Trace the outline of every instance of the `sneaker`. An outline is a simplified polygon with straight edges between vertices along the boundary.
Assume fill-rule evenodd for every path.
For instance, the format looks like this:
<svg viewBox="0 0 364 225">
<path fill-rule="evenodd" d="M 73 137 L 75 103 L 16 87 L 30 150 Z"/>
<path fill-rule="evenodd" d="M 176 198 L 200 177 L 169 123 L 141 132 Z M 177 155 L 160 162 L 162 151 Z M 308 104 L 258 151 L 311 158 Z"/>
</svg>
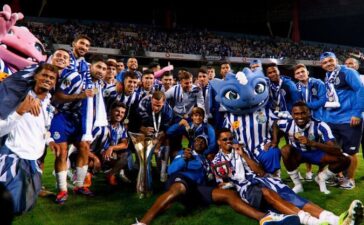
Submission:
<svg viewBox="0 0 364 225">
<path fill-rule="evenodd" d="M 84 187 L 85 187 L 89 188 L 92 184 L 92 174 L 89 172 L 87 172 L 84 182 Z"/>
<path fill-rule="evenodd" d="M 79 194 L 91 197 L 95 195 L 93 193 L 92 190 L 91 192 L 89 188 L 85 187 L 75 187 L 73 190 L 73 191 L 75 194 Z"/>
<path fill-rule="evenodd" d="M 60 191 L 57 195 L 55 201 L 58 204 L 63 205 L 68 198 L 68 192 L 66 191 Z"/>
<path fill-rule="evenodd" d="M 348 210 L 340 215 L 339 220 L 339 225 L 360 225 L 363 220 L 364 215 L 364 211 L 363 204 L 360 200 L 354 200 L 351 204 Z"/>
<path fill-rule="evenodd" d="M 340 184 L 339 188 L 343 189 L 350 190 L 355 188 L 355 182 L 352 181 L 348 179 L 346 179 Z"/>
<path fill-rule="evenodd" d="M 266 216 L 262 218 L 259 222 L 260 225 L 301 225 L 299 217 L 296 215 L 290 215 L 278 214 L 273 212 L 269 212 Z"/>
<path fill-rule="evenodd" d="M 330 194 L 330 191 L 327 189 L 325 180 L 320 178 L 320 174 L 319 174 L 314 178 L 316 179 L 314 179 L 319 186 L 320 190 L 320 192 L 323 192 L 325 194 Z"/>
<path fill-rule="evenodd" d="M 298 175 L 300 180 L 304 180 L 304 179 L 300 172 L 298 172 Z"/>
<path fill-rule="evenodd" d="M 296 194 L 304 191 L 303 186 L 301 185 L 295 185 L 292 189 Z"/>
<path fill-rule="evenodd" d="M 327 185 L 332 187 L 339 186 L 341 181 L 339 181 L 343 179 L 339 177 L 334 177 L 336 176 L 332 177 L 325 181 Z"/>
<path fill-rule="evenodd" d="M 305 176 L 305 180 L 311 182 L 313 179 L 313 173 L 311 172 L 307 172 Z"/>
<path fill-rule="evenodd" d="M 118 184 L 117 178 L 114 174 L 108 173 L 110 174 L 107 174 L 106 178 L 109 185 L 112 186 L 117 186 Z"/>
<path fill-rule="evenodd" d="M 136 218 L 136 223 L 132 224 L 133 225 L 147 225 L 145 223 L 139 222 Z"/>
</svg>

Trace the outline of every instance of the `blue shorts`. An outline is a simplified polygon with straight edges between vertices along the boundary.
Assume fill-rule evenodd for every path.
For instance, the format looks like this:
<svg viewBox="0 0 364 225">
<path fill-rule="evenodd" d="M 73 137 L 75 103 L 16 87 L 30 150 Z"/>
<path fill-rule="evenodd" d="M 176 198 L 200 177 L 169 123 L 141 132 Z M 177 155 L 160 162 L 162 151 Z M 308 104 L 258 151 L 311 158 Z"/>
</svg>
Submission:
<svg viewBox="0 0 364 225">
<path fill-rule="evenodd" d="M 0 175 L 2 175 L 0 181 L 7 189 L 10 193 L 12 197 L 14 213 L 19 214 L 26 212 L 33 208 L 36 202 L 39 193 L 41 189 L 41 171 L 38 165 L 36 160 L 28 160 L 20 158 L 16 155 L 5 145 L 0 148 Z"/>
<path fill-rule="evenodd" d="M 175 173 L 170 176 L 166 184 L 167 189 L 168 189 L 175 183 L 181 183 L 185 186 L 186 190 L 186 195 L 178 200 L 184 205 L 189 208 L 191 207 L 195 207 L 198 205 L 209 205 L 213 203 L 212 196 L 212 192 L 214 188 L 209 186 L 200 185 L 195 182 L 189 178 L 181 174 L 177 173 Z"/>
<path fill-rule="evenodd" d="M 301 209 L 305 206 L 304 205 L 308 203 L 308 200 L 305 199 L 293 192 L 293 190 L 286 185 L 284 184 L 278 179 L 277 179 L 265 177 L 261 178 L 256 178 L 254 181 L 253 185 L 258 185 L 258 187 L 265 187 L 277 193 L 280 197 L 288 202 L 289 202 Z"/>
<path fill-rule="evenodd" d="M 318 165 L 322 164 L 320 162 L 323 157 L 324 157 L 325 154 L 326 153 L 321 150 L 317 150 L 301 151 L 297 149 L 293 148 L 300 154 L 302 158 L 301 157 L 301 162 L 305 162 L 317 165 Z"/>
<path fill-rule="evenodd" d="M 265 171 L 272 174 L 279 169 L 280 169 L 280 165 L 281 153 L 279 149 L 275 147 L 271 147 L 268 151 L 260 150 L 260 152 L 258 156 L 257 157 L 258 160 L 263 167 Z"/>
<path fill-rule="evenodd" d="M 72 114 L 64 113 L 61 112 L 56 114 L 52 120 L 50 129 L 51 135 L 51 136 L 54 140 L 57 143 L 61 143 L 63 142 L 72 143 L 81 141 L 82 137 L 82 128 L 81 119 L 76 116 Z"/>
<path fill-rule="evenodd" d="M 341 124 L 336 124 L 328 123 L 337 142 L 340 145 L 344 152 L 350 155 L 354 155 L 354 154 L 358 153 L 361 140 L 362 136 L 362 124 L 358 126 L 354 127 L 351 127 L 349 123 Z"/>
</svg>

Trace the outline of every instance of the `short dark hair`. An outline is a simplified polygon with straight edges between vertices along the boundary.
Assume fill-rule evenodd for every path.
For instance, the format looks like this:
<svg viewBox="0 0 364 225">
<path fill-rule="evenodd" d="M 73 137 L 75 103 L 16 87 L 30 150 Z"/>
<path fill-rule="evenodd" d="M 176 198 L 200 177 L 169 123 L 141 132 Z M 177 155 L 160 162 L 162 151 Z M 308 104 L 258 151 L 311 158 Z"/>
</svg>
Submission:
<svg viewBox="0 0 364 225">
<path fill-rule="evenodd" d="M 82 34 L 78 35 L 77 35 L 74 40 L 73 43 L 75 43 L 79 40 L 81 39 L 85 39 L 89 41 L 91 45 L 92 40 L 89 36 Z"/>
<path fill-rule="evenodd" d="M 165 94 L 163 93 L 165 92 L 159 91 L 155 91 L 152 96 L 152 99 L 160 100 L 163 99 L 165 100 L 166 98 Z"/>
<path fill-rule="evenodd" d="M 204 119 L 205 115 L 205 112 L 203 108 L 199 107 L 194 107 L 191 112 L 191 116 L 194 114 L 198 114 L 202 116 Z"/>
<path fill-rule="evenodd" d="M 188 79 L 191 79 L 193 77 L 191 73 L 187 71 L 179 71 L 179 74 L 178 74 L 180 82 L 182 80 Z"/>
<path fill-rule="evenodd" d="M 299 69 L 302 68 L 306 69 L 307 71 L 307 67 L 303 64 L 302 63 L 295 65 L 293 70 L 294 72 Z"/>
<path fill-rule="evenodd" d="M 226 128 L 221 128 L 221 129 L 217 131 L 217 138 L 219 139 L 222 133 L 228 133 L 226 132 L 231 133 L 232 133 L 230 129 Z"/>
<path fill-rule="evenodd" d="M 306 103 L 302 101 L 298 101 L 294 103 L 292 107 L 292 108 L 295 107 L 307 107 L 305 108 L 309 109 Z"/>
<path fill-rule="evenodd" d="M 144 75 L 153 74 L 154 76 L 154 72 L 152 70 L 148 69 L 146 71 L 145 69 L 142 73 L 142 78 Z"/>
<path fill-rule="evenodd" d="M 128 77 L 132 79 L 138 79 L 138 78 L 137 74 L 133 71 L 126 71 L 124 74 L 124 81 L 125 81 L 127 77 L 128 79 Z"/>
<path fill-rule="evenodd" d="M 89 60 L 91 64 L 94 64 L 98 62 L 102 62 L 106 64 L 107 64 L 104 57 L 100 55 L 94 54 L 95 55 L 91 55 Z"/>
<path fill-rule="evenodd" d="M 207 74 L 207 68 L 205 67 L 201 67 L 198 72 L 198 73 L 202 73 Z"/>
<path fill-rule="evenodd" d="M 273 67 L 278 67 L 276 63 L 270 63 L 266 65 L 266 68 Z"/>
<path fill-rule="evenodd" d="M 116 101 L 113 103 L 112 104 L 110 110 L 112 111 L 116 108 L 121 108 L 119 107 L 126 109 L 126 110 L 128 109 L 127 105 L 122 102 Z"/>
<path fill-rule="evenodd" d="M 44 69 L 51 71 L 57 74 L 58 77 L 59 68 L 57 66 L 47 63 L 40 63 L 38 68 L 36 68 L 36 71 L 35 69 L 34 74 L 37 74 Z"/>
</svg>

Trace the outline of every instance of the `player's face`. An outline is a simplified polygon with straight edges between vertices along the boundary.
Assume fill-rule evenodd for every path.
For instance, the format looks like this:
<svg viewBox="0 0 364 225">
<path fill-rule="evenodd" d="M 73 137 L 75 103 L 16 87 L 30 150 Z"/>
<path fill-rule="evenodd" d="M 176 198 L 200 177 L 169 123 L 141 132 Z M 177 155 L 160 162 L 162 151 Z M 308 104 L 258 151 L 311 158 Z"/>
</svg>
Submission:
<svg viewBox="0 0 364 225">
<path fill-rule="evenodd" d="M 105 75 L 106 75 L 107 67 L 106 63 L 99 61 L 101 62 L 97 62 L 91 65 L 90 70 L 92 77 L 97 80 L 101 80 L 104 79 Z"/>
<path fill-rule="evenodd" d="M 250 67 L 251 71 L 253 72 L 257 70 L 257 69 L 261 67 L 260 64 L 252 64 Z"/>
<path fill-rule="evenodd" d="M 211 80 L 215 78 L 215 69 L 208 69 L 207 72 L 209 80 Z"/>
<path fill-rule="evenodd" d="M 233 137 L 231 133 L 229 132 L 224 132 L 222 133 L 221 133 L 218 140 L 218 144 L 220 148 L 221 149 L 226 152 L 227 151 L 231 151 L 233 143 Z"/>
<path fill-rule="evenodd" d="M 49 91 L 55 87 L 56 82 L 58 74 L 55 72 L 51 71 L 47 69 L 42 69 L 40 72 L 35 75 L 34 79 L 36 82 L 34 90 L 41 90 L 44 92 L 45 92 Z"/>
<path fill-rule="evenodd" d="M 61 69 L 63 69 L 70 65 L 70 56 L 68 52 L 62 50 L 58 50 L 53 54 L 52 58 L 51 63 Z"/>
<path fill-rule="evenodd" d="M 272 82 L 277 83 L 279 82 L 280 77 L 280 73 L 277 67 L 273 66 L 272 67 L 268 67 L 267 70 L 267 76 Z"/>
<path fill-rule="evenodd" d="M 112 112 L 112 121 L 117 122 L 121 122 L 125 116 L 126 109 L 122 107 L 116 107 L 118 108 L 114 108 Z"/>
<path fill-rule="evenodd" d="M 193 113 L 195 114 L 192 114 L 191 118 L 193 123 L 197 125 L 201 124 L 203 121 L 203 117 L 202 115 L 198 113 Z"/>
<path fill-rule="evenodd" d="M 203 85 L 203 87 L 207 85 L 209 80 L 208 77 L 209 76 L 205 73 L 203 73 L 199 72 L 198 75 L 198 82 L 202 87 Z"/>
<path fill-rule="evenodd" d="M 90 47 L 90 41 L 86 39 L 80 38 L 82 39 L 77 40 L 77 42 L 74 42 L 73 45 L 74 53 L 77 58 L 85 56 L 88 52 Z"/>
<path fill-rule="evenodd" d="M 123 62 L 117 62 L 117 68 L 116 66 L 117 72 L 118 73 L 124 70 L 125 68 L 125 66 Z"/>
<path fill-rule="evenodd" d="M 137 70 L 138 66 L 138 62 L 136 58 L 129 58 L 127 64 L 129 70 Z"/>
<path fill-rule="evenodd" d="M 188 79 L 185 79 L 181 80 L 181 86 L 184 92 L 190 92 L 192 88 L 192 78 Z"/>
<path fill-rule="evenodd" d="M 156 113 L 160 112 L 164 105 L 165 100 L 163 99 L 165 98 L 163 98 L 159 100 L 152 98 L 151 103 L 152 107 L 152 111 L 155 113 Z"/>
<path fill-rule="evenodd" d="M 222 64 L 220 69 L 220 73 L 224 78 L 225 76 L 230 70 L 230 65 L 228 64 Z"/>
<path fill-rule="evenodd" d="M 207 147 L 205 140 L 203 138 L 199 137 L 200 138 L 195 138 L 194 143 L 194 149 L 198 154 L 202 154 L 203 152 Z"/>
<path fill-rule="evenodd" d="M 334 71 L 337 65 L 337 61 L 336 58 L 328 57 L 324 58 L 321 62 L 321 67 L 326 71 L 330 72 Z"/>
<path fill-rule="evenodd" d="M 294 76 L 297 80 L 302 81 L 306 81 L 308 80 L 308 76 L 309 72 L 303 67 L 298 68 L 294 73 Z"/>
<path fill-rule="evenodd" d="M 116 67 L 112 66 L 108 66 L 107 69 L 105 76 L 105 81 L 110 81 L 114 80 L 114 79 L 116 75 Z"/>
<path fill-rule="evenodd" d="M 145 90 L 151 90 L 152 87 L 154 83 L 154 75 L 152 74 L 145 74 L 144 76 L 143 74 L 142 81 L 142 85 Z"/>
<path fill-rule="evenodd" d="M 138 79 L 133 79 L 129 77 L 127 77 L 126 79 L 125 77 L 124 84 L 124 91 L 127 93 L 133 93 L 137 87 L 138 83 Z"/>
<path fill-rule="evenodd" d="M 310 118 L 310 112 L 308 108 L 303 106 L 295 106 L 297 107 L 293 107 L 292 112 L 292 116 L 295 122 L 299 127 L 303 127 L 309 122 Z"/>
<path fill-rule="evenodd" d="M 355 70 L 358 70 L 359 66 L 356 60 L 355 60 L 351 58 L 350 58 L 346 60 L 345 63 L 346 66 Z"/>
<path fill-rule="evenodd" d="M 173 76 L 163 76 L 162 81 L 163 87 L 164 85 L 165 90 L 168 90 L 173 84 Z"/>
</svg>

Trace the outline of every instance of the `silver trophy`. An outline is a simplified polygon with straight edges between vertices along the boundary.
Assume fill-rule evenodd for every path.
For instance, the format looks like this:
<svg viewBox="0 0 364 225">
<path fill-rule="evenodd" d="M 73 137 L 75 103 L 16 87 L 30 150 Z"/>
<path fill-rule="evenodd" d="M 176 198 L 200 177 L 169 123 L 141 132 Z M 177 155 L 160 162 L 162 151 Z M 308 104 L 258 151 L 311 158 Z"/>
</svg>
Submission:
<svg viewBox="0 0 364 225">
<path fill-rule="evenodd" d="M 151 164 L 151 160 L 154 150 L 154 148 L 158 141 L 159 135 L 153 136 L 146 136 L 141 133 L 136 133 L 128 132 L 131 139 L 134 145 L 139 161 L 139 169 L 136 188 L 140 199 L 151 195 L 152 191 L 152 181 Z"/>
</svg>

